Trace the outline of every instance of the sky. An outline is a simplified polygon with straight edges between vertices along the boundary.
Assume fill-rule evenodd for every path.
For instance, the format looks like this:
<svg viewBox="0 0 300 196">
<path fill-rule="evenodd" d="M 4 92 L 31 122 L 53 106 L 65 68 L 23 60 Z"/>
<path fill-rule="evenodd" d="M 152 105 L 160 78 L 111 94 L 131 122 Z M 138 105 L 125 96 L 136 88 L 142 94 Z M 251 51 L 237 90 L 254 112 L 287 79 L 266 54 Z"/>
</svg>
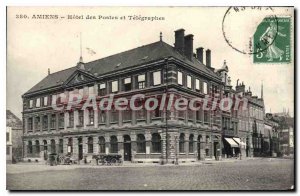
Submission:
<svg viewBox="0 0 300 196">
<path fill-rule="evenodd" d="M 248 10 L 236 12 L 231 11 L 229 16 L 224 18 L 228 7 L 147 7 L 141 8 L 135 7 L 8 7 L 7 16 L 7 79 L 6 104 L 8 108 L 20 118 L 22 114 L 22 95 L 46 76 L 49 68 L 51 73 L 75 66 L 79 59 L 80 53 L 80 32 L 82 37 L 83 62 L 88 62 L 144 45 L 158 41 L 162 31 L 163 41 L 171 45 L 175 42 L 174 31 L 181 28 L 185 29 L 185 34 L 194 34 L 194 51 L 198 47 L 211 50 L 211 58 L 212 66 L 217 69 L 221 68 L 225 59 L 229 69 L 229 75 L 232 80 L 232 85 L 235 86 L 237 79 L 245 84 L 247 89 L 251 86 L 251 91 L 260 97 L 262 82 L 264 87 L 264 100 L 267 112 L 282 112 L 285 107 L 293 117 L 294 107 L 294 62 L 286 63 L 253 63 L 253 55 L 243 54 L 231 48 L 224 38 L 222 29 L 224 29 L 229 42 L 238 48 L 247 50 L 250 37 L 254 34 L 257 25 L 262 21 L 263 17 L 273 14 L 280 16 L 293 16 L 293 10 L 287 7 L 283 8 L 277 7 L 270 11 L 254 10 Z M 130 16 L 139 16 L 154 17 L 164 19 L 151 21 L 129 20 Z M 58 19 L 33 19 L 32 15 L 58 15 Z M 76 15 L 80 19 L 67 19 L 69 15 Z M 96 17 L 98 19 L 86 19 L 87 15 Z M 86 48 L 92 49 L 95 53 L 87 50 Z M 124 15 L 127 19 L 121 20 Z M 293 38 L 290 46 L 293 47 Z"/>
</svg>

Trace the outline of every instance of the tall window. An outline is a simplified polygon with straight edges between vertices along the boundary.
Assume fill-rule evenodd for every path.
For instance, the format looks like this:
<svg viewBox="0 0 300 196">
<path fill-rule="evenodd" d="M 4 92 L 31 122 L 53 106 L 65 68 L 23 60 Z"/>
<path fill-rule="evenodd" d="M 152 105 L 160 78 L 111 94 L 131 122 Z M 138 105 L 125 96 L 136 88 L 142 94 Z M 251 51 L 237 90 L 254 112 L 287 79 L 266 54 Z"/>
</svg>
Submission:
<svg viewBox="0 0 300 196">
<path fill-rule="evenodd" d="M 138 134 L 137 137 L 137 153 L 146 153 L 146 143 L 145 138 L 143 134 Z"/>
<path fill-rule="evenodd" d="M 93 153 L 93 137 L 89 137 L 88 140 L 88 153 Z"/>
<path fill-rule="evenodd" d="M 89 110 L 89 123 L 90 125 L 94 125 L 94 112 L 93 108 Z"/>
<path fill-rule="evenodd" d="M 112 81 L 111 84 L 111 91 L 112 93 L 117 92 L 118 92 L 118 81 L 116 80 L 117 81 Z"/>
<path fill-rule="evenodd" d="M 51 147 L 50 145 L 51 149 L 51 153 L 56 153 L 56 143 L 54 139 L 52 139 L 51 142 Z"/>
<path fill-rule="evenodd" d="M 41 105 L 41 98 L 37 98 L 36 101 L 36 107 L 40 107 Z"/>
<path fill-rule="evenodd" d="M 43 98 L 43 106 L 48 106 L 48 97 L 46 96 L 44 97 Z"/>
<path fill-rule="evenodd" d="M 131 77 L 127 78 L 125 78 L 124 81 L 124 91 L 129 91 L 133 88 L 132 87 Z"/>
<path fill-rule="evenodd" d="M 56 105 L 57 101 L 57 95 L 52 95 L 51 98 L 51 103 L 52 105 Z"/>
<path fill-rule="evenodd" d="M 146 82 L 145 78 L 145 74 L 141 74 L 143 75 L 138 75 L 138 89 L 142 89 L 145 88 L 146 84 L 145 86 L 145 80 Z"/>
<path fill-rule="evenodd" d="M 139 110 L 134 111 L 136 112 L 136 119 L 139 120 L 145 120 L 146 118 L 146 111 L 144 106 L 143 106 L 143 102 L 140 100 L 139 99 L 136 103 L 136 107 L 138 107 L 142 106 L 142 108 Z"/>
<path fill-rule="evenodd" d="M 183 76 L 182 72 L 178 71 L 177 74 L 177 83 L 181 85 L 183 85 Z"/>
<path fill-rule="evenodd" d="M 51 116 L 51 124 L 50 128 L 53 129 L 57 128 L 56 127 L 56 116 L 57 115 L 53 114 Z"/>
<path fill-rule="evenodd" d="M 199 79 L 195 79 L 195 87 L 196 91 L 200 91 L 200 80 Z"/>
<path fill-rule="evenodd" d="M 117 123 L 119 119 L 119 111 L 114 109 L 112 109 L 111 112 L 111 123 Z"/>
<path fill-rule="evenodd" d="M 123 121 L 131 121 L 132 119 L 132 112 L 130 108 L 128 108 L 124 111 L 123 112 Z"/>
<path fill-rule="evenodd" d="M 198 121 L 202 121 L 202 111 L 203 113 L 202 109 L 200 109 L 196 111 L 196 120 Z"/>
<path fill-rule="evenodd" d="M 111 136 L 110 141 L 110 152 L 113 153 L 118 153 L 118 144 L 117 137 L 115 136 Z"/>
<path fill-rule="evenodd" d="M 203 92 L 204 94 L 208 94 L 208 86 L 206 82 L 203 82 Z"/>
<path fill-rule="evenodd" d="M 204 111 L 204 123 L 209 123 L 210 120 L 209 111 L 205 110 Z"/>
<path fill-rule="evenodd" d="M 74 113 L 75 112 L 71 111 L 69 113 L 69 127 L 74 127 Z"/>
<path fill-rule="evenodd" d="M 29 103 L 29 108 L 32 108 L 33 106 L 33 100 L 30 100 Z"/>
<path fill-rule="evenodd" d="M 48 129 L 48 117 L 49 116 L 45 115 L 43 117 L 43 129 L 46 130 Z"/>
<path fill-rule="evenodd" d="M 33 118 L 28 118 L 28 130 L 33 130 Z"/>
<path fill-rule="evenodd" d="M 98 117 L 99 124 L 105 124 L 106 122 L 106 112 L 102 110 L 100 110 L 98 116 Z"/>
<path fill-rule="evenodd" d="M 194 136 L 192 133 L 189 137 L 189 153 L 193 153 L 193 152 L 194 140 L 193 142 L 194 138 Z"/>
<path fill-rule="evenodd" d="M 63 153 L 63 139 L 59 139 L 59 153 Z"/>
<path fill-rule="evenodd" d="M 6 132 L 6 140 L 7 142 L 10 141 L 10 133 L 8 132 Z"/>
<path fill-rule="evenodd" d="M 187 78 L 187 87 L 191 89 L 192 87 L 192 79 L 190 75 L 188 75 Z"/>
<path fill-rule="evenodd" d="M 27 150 L 28 154 L 32 154 L 33 152 L 33 150 L 32 141 L 28 141 L 28 152 Z"/>
<path fill-rule="evenodd" d="M 161 71 L 157 71 L 152 73 L 153 75 L 153 85 L 155 86 L 156 85 L 160 85 L 161 83 Z"/>
<path fill-rule="evenodd" d="M 152 118 L 158 118 L 162 117 L 162 112 L 159 107 L 160 106 L 156 107 L 154 111 L 150 112 L 152 113 Z"/>
<path fill-rule="evenodd" d="M 102 136 L 100 136 L 99 139 L 99 153 L 105 153 L 105 138 Z"/>
<path fill-rule="evenodd" d="M 104 96 L 106 93 L 106 84 L 104 83 L 100 84 L 99 83 L 98 88 L 99 88 L 98 93 L 99 96 Z"/>
<path fill-rule="evenodd" d="M 40 145 L 39 140 L 36 140 L 35 143 L 35 149 L 36 153 L 35 151 L 36 155 L 38 155 L 40 154 Z"/>
<path fill-rule="evenodd" d="M 77 125 L 82 126 L 84 125 L 84 111 L 83 110 L 79 110 L 78 113 L 79 120 L 79 124 Z"/>
<path fill-rule="evenodd" d="M 38 131 L 39 131 L 41 127 L 40 126 L 40 117 L 35 117 L 35 130 Z"/>
<path fill-rule="evenodd" d="M 184 145 L 185 141 L 184 140 L 185 138 L 184 133 L 182 133 L 180 134 L 179 143 L 179 153 L 184 153 Z"/>
<path fill-rule="evenodd" d="M 152 139 L 151 141 L 152 145 L 152 153 L 161 153 L 161 138 L 159 134 L 158 133 L 154 133 L 153 135 L 152 133 Z"/>
<path fill-rule="evenodd" d="M 60 113 L 59 116 L 59 128 L 64 128 L 64 113 Z"/>
<path fill-rule="evenodd" d="M 68 138 L 67 152 L 70 153 L 74 152 L 73 151 L 73 139 L 72 138 Z"/>
</svg>

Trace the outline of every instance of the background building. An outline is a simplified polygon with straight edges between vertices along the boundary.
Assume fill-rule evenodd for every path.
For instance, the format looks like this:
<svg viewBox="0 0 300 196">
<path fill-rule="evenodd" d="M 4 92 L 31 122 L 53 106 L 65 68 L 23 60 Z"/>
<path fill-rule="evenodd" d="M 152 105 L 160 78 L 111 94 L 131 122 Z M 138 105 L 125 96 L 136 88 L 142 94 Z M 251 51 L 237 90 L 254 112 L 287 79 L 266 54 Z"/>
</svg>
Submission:
<svg viewBox="0 0 300 196">
<path fill-rule="evenodd" d="M 11 163 L 12 162 L 20 161 L 22 157 L 22 153 L 23 149 L 22 144 L 22 138 L 23 132 L 22 121 L 9 110 L 6 110 L 6 158 L 7 162 Z"/>
</svg>

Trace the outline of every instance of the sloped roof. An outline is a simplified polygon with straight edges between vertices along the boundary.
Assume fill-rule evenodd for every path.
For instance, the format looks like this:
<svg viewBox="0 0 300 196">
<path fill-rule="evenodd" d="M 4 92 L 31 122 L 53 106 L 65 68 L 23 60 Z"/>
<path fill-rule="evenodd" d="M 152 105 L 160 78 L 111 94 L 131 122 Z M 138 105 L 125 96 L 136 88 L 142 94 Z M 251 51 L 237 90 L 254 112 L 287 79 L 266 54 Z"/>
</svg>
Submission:
<svg viewBox="0 0 300 196">
<path fill-rule="evenodd" d="M 173 57 L 183 61 L 192 66 L 206 73 L 215 77 L 218 77 L 214 72 L 201 63 L 195 58 L 193 56 L 192 62 L 175 50 L 175 48 L 166 43 L 162 41 L 158 41 L 153 43 L 136 48 L 120 53 L 113 55 L 97 60 L 85 63 L 85 71 L 90 73 L 98 77 L 104 74 L 114 72 L 123 69 L 151 62 L 172 56 Z M 77 69 L 75 65 L 74 67 L 64 70 L 50 74 L 37 84 L 28 91 L 25 94 L 60 85 L 66 81 L 72 74 Z"/>
<path fill-rule="evenodd" d="M 9 110 L 6 110 L 6 125 L 7 127 L 18 128 L 22 128 L 22 121 L 14 114 Z"/>
</svg>

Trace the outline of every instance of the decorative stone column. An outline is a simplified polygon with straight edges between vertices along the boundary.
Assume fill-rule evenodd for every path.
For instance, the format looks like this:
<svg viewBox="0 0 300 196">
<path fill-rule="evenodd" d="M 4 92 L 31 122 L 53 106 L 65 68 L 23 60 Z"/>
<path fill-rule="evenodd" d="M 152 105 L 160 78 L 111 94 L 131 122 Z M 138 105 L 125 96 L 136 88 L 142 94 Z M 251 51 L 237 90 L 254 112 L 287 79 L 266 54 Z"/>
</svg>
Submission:
<svg viewBox="0 0 300 196">
<path fill-rule="evenodd" d="M 123 154 L 124 156 L 124 139 L 122 134 L 120 132 L 117 136 L 118 144 L 118 153 L 120 156 L 121 154 L 124 160 Z"/>
<path fill-rule="evenodd" d="M 198 134 L 196 133 L 192 133 L 194 134 L 193 143 L 193 150 L 195 161 L 199 158 L 197 157 L 198 155 L 197 144 Z"/>
<path fill-rule="evenodd" d="M 79 150 L 78 152 L 79 148 L 78 150 L 78 137 L 73 137 L 72 142 L 73 140 L 73 151 L 72 156 L 76 161 L 78 158 Z"/>
<path fill-rule="evenodd" d="M 204 134 L 200 135 L 203 137 L 200 139 L 200 158 L 201 160 L 205 160 L 206 155 L 205 151 L 206 145 L 205 139 L 206 141 L 206 135 Z"/>
<path fill-rule="evenodd" d="M 64 128 L 65 132 L 70 123 L 69 122 L 69 114 L 70 113 L 66 112 L 64 114 Z"/>
<path fill-rule="evenodd" d="M 167 154 L 167 148 L 166 143 L 167 137 L 165 131 L 166 130 L 159 130 L 158 133 L 160 134 L 161 140 L 161 155 L 164 162 L 165 163 L 167 162 L 166 158 L 167 158 L 166 152 Z"/>
<path fill-rule="evenodd" d="M 137 136 L 135 132 L 131 132 L 130 134 L 131 140 L 131 157 L 132 155 L 131 160 L 133 163 L 135 160 L 135 156 L 137 152 L 137 144 L 136 139 L 137 141 Z"/>
<path fill-rule="evenodd" d="M 87 148 L 88 145 L 87 140 L 88 142 L 88 137 L 84 136 L 86 137 L 82 137 L 82 141 L 83 155 L 84 157 L 88 152 L 88 146 Z"/>
<path fill-rule="evenodd" d="M 63 140 L 63 148 L 64 154 L 67 154 L 68 152 L 68 139 L 70 138 L 64 137 Z"/>
<path fill-rule="evenodd" d="M 152 136 L 150 131 L 146 131 L 145 133 L 146 147 L 146 158 L 150 158 L 151 150 L 151 142 Z"/>
<path fill-rule="evenodd" d="M 109 134 L 105 134 L 105 153 L 108 154 L 109 154 L 110 144 L 110 138 Z"/>
<path fill-rule="evenodd" d="M 98 138 L 99 137 L 95 136 L 93 138 L 93 153 L 95 154 L 99 154 L 99 146 L 98 141 L 99 143 Z"/>
</svg>

